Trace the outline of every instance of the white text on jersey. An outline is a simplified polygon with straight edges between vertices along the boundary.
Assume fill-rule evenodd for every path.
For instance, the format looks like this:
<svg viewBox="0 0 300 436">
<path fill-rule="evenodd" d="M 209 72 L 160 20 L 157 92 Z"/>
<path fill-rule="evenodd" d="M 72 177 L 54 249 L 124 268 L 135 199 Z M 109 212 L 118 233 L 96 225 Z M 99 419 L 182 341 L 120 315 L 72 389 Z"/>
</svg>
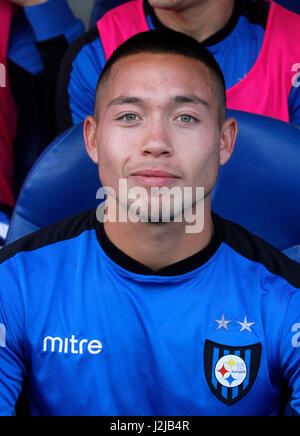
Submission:
<svg viewBox="0 0 300 436">
<path fill-rule="evenodd" d="M 45 352 L 49 351 L 52 353 L 77 354 L 81 355 L 87 353 L 94 355 L 99 354 L 102 350 L 102 343 L 98 340 L 93 340 L 89 341 L 85 339 L 80 340 L 76 339 L 75 335 L 72 335 L 71 338 L 66 338 L 54 337 L 48 336 L 43 339 L 43 351 Z"/>
</svg>

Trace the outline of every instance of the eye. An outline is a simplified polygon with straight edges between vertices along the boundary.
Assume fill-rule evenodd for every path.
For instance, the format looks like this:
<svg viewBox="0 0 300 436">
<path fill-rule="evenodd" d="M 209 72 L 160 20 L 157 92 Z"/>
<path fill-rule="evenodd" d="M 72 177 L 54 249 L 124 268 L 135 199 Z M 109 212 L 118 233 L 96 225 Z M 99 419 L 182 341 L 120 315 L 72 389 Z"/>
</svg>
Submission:
<svg viewBox="0 0 300 436">
<path fill-rule="evenodd" d="M 123 121 L 130 122 L 134 122 L 139 120 L 140 119 L 136 114 L 132 113 L 128 113 L 126 114 L 125 114 L 118 118 L 118 120 Z"/>
<path fill-rule="evenodd" d="M 177 119 L 181 122 L 185 124 L 191 124 L 198 121 L 195 117 L 192 116 L 187 114 L 182 114 L 184 115 L 180 115 Z"/>
</svg>

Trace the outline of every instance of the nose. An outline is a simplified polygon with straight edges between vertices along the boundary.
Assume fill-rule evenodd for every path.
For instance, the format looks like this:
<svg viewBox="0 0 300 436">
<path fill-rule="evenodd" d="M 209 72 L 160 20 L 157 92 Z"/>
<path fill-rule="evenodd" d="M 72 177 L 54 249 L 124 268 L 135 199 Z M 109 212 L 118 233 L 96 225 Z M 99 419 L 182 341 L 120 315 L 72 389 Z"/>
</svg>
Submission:
<svg viewBox="0 0 300 436">
<path fill-rule="evenodd" d="M 142 155 L 147 156 L 159 157 L 163 155 L 165 156 L 169 156 L 172 154 L 172 150 L 171 141 L 167 126 L 167 123 L 162 120 L 150 121 L 147 127 L 141 149 Z"/>
</svg>

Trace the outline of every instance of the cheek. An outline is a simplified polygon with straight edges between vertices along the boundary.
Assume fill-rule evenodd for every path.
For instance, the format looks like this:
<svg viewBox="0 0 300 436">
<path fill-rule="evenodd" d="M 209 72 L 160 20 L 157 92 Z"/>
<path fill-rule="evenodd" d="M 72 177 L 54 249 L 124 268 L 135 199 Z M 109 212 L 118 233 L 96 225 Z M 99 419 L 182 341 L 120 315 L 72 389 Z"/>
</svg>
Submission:
<svg viewBox="0 0 300 436">
<path fill-rule="evenodd" d="M 113 175 L 115 171 L 113 166 L 114 162 L 112 150 L 106 138 L 102 135 L 98 135 L 97 140 L 98 167 L 99 171 L 100 179 L 103 186 L 110 186 L 111 181 L 110 179 L 112 175 Z"/>
<path fill-rule="evenodd" d="M 101 182 L 103 186 L 113 187 L 115 190 L 119 183 L 119 179 L 123 177 L 123 170 L 125 159 L 123 151 L 120 146 L 120 141 L 115 141 L 110 137 L 105 137 L 101 136 L 103 137 L 97 139 L 98 158 L 98 162 L 99 174 Z"/>
<path fill-rule="evenodd" d="M 190 153 L 187 165 L 187 169 L 189 169 L 189 173 L 192 179 L 190 183 L 194 186 L 203 187 L 211 187 L 215 182 L 218 174 L 220 157 L 218 144 L 216 142 L 214 145 L 206 143 L 200 143 L 195 147 L 194 152 Z"/>
</svg>

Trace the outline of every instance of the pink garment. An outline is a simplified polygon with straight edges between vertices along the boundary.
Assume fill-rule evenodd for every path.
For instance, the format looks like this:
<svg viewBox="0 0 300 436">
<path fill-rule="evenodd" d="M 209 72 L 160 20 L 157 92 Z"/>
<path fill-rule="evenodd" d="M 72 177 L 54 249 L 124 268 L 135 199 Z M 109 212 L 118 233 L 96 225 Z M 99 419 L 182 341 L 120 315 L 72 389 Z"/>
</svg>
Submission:
<svg viewBox="0 0 300 436">
<path fill-rule="evenodd" d="M 97 24 L 103 47 L 106 59 L 108 59 L 117 47 L 136 34 L 139 33 L 150 30 L 144 13 L 143 0 L 134 0 L 117 7 L 106 13 L 104 17 L 99 20 Z"/>
<path fill-rule="evenodd" d="M 263 44 L 260 54 L 254 66 L 244 79 L 227 91 L 227 105 L 229 109 L 235 109 L 250 112 L 275 118 L 289 122 L 288 97 L 292 87 L 292 81 L 295 74 L 293 70 L 293 65 L 300 61 L 300 47 L 298 43 L 298 34 L 300 27 L 300 17 L 296 14 L 289 11 L 272 1 L 271 3 L 267 26 Z"/>
<path fill-rule="evenodd" d="M 292 87 L 292 81 L 294 74 L 293 65 L 300 62 L 300 47 L 298 43 L 298 35 L 300 27 L 300 18 L 297 14 L 290 12 L 271 0 L 269 15 L 263 45 L 259 56 L 255 64 L 245 78 L 227 91 L 227 109 L 234 109 L 258 114 L 275 118 L 289 122 L 288 97 Z M 107 60 L 116 48 L 132 36 L 138 33 L 149 30 L 143 7 L 143 0 L 134 0 L 109 11 L 98 23 L 98 29 Z"/>
<path fill-rule="evenodd" d="M 0 82 L 0 203 L 13 207 L 14 206 L 13 185 L 13 152 L 12 145 L 15 138 L 17 126 L 17 110 L 11 93 L 7 71 L 7 52 L 10 30 L 11 21 L 14 10 L 14 6 L 6 0 L 0 0 Z"/>
</svg>

